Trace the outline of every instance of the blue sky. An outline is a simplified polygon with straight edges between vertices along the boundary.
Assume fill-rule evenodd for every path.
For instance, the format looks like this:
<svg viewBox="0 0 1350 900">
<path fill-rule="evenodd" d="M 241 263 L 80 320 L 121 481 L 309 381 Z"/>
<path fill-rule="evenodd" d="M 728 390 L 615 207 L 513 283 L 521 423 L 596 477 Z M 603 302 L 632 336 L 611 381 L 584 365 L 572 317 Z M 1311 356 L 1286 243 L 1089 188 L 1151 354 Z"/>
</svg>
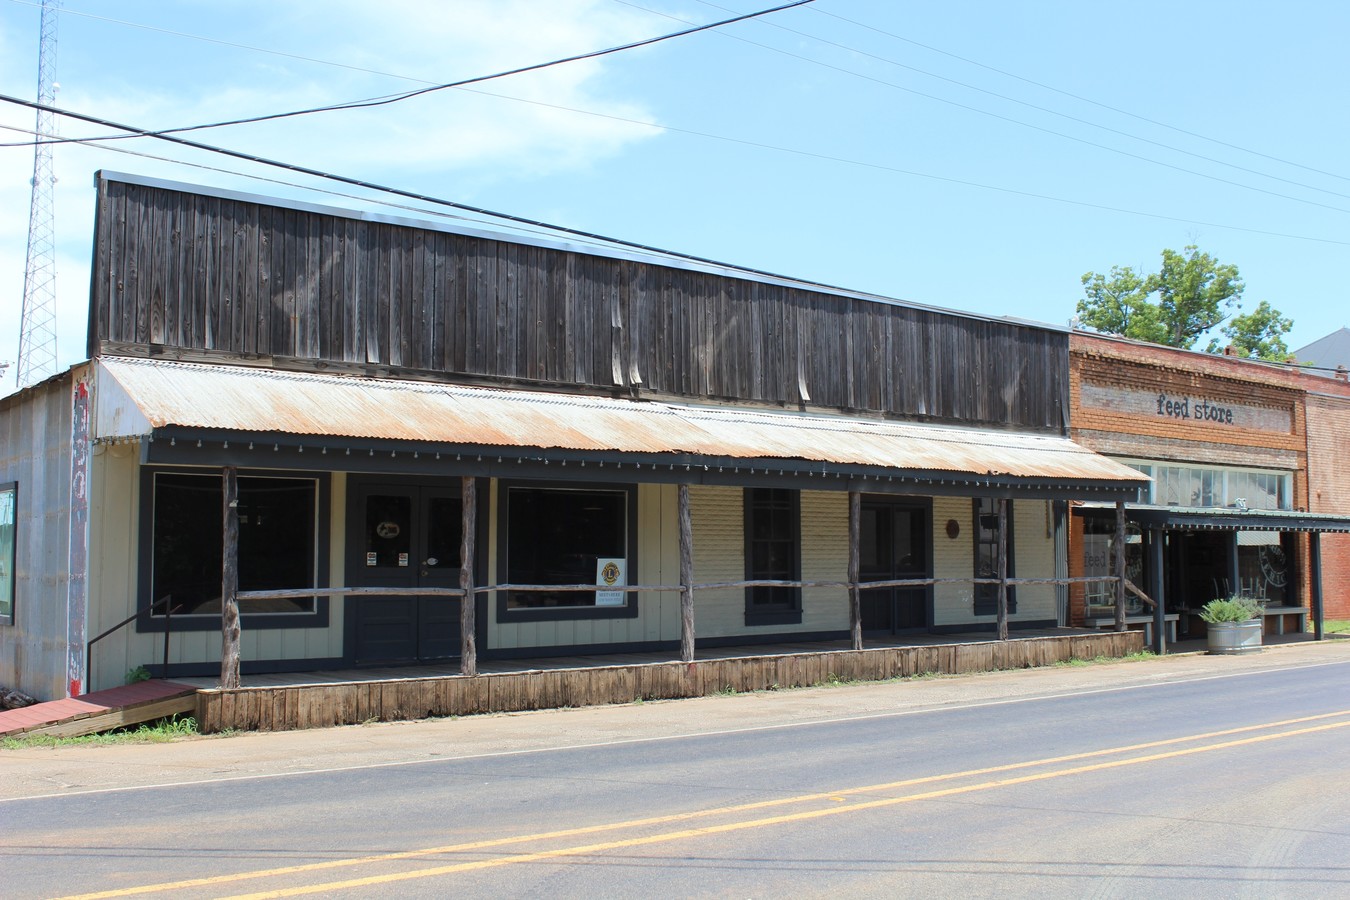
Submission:
<svg viewBox="0 0 1350 900">
<path fill-rule="evenodd" d="M 897 2 L 818 0 L 809 6 L 619 54 L 380 107 L 198 132 L 198 140 L 501 211 L 755 268 L 937 306 L 1065 324 L 1081 295 L 1080 275 L 1120 265 L 1156 270 L 1161 250 L 1192 244 L 1241 269 L 1248 308 L 1265 299 L 1294 319 L 1291 348 L 1350 324 L 1339 272 L 1350 248 L 1350 167 L 1345 165 L 1348 5 L 1328 2 L 1251 3 Z M 534 0 L 187 2 L 64 0 L 58 54 L 59 106 L 148 128 L 172 127 L 367 98 L 613 46 L 772 5 L 744 0 Z M 358 192 L 142 138 L 109 146 L 228 171 L 218 171 L 80 145 L 56 147 L 60 366 L 83 358 L 93 204 L 92 173 L 105 168 L 339 206 L 365 207 L 375 198 L 320 195 L 305 188 Z M 32 148 L 0 147 L 0 362 L 17 358 Z M 27 0 L 0 0 L 0 93 L 33 99 L 40 6 Z M 31 130 L 33 112 L 0 102 L 0 127 Z M 64 120 L 64 137 L 108 134 L 107 129 Z M 22 131 L 0 130 L 0 144 L 30 139 Z M 12 367 L 0 392 L 14 389 Z"/>
</svg>

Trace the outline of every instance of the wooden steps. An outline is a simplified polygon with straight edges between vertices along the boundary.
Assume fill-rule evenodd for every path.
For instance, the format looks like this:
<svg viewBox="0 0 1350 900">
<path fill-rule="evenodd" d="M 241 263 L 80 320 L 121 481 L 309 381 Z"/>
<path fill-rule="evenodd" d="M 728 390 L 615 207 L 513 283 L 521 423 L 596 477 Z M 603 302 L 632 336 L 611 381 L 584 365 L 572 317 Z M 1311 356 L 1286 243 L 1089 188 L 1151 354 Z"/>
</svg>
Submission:
<svg viewBox="0 0 1350 900">
<path fill-rule="evenodd" d="M 97 733 L 166 717 L 178 713 L 195 713 L 197 706 L 197 688 L 169 681 L 149 680 L 76 697 L 40 703 L 18 709 L 0 711 L 0 737 L 23 735 L 47 735 L 61 737 L 73 737 Z"/>
</svg>

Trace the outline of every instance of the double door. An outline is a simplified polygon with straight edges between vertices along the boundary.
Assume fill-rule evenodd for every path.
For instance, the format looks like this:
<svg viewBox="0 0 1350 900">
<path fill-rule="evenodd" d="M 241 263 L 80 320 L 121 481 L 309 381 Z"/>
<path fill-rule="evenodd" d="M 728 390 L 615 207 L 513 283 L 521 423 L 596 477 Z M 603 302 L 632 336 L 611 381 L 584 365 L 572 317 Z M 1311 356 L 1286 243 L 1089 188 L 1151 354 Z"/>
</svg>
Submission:
<svg viewBox="0 0 1350 900">
<path fill-rule="evenodd" d="M 350 495 L 348 579 L 354 586 L 412 588 L 424 587 L 451 588 L 459 586 L 462 512 L 459 488 L 375 481 L 355 484 Z M 461 651 L 460 600 L 452 596 L 400 595 L 356 595 L 351 602 L 353 652 L 357 665 L 386 665 L 431 662 L 458 657 Z"/>
<path fill-rule="evenodd" d="M 929 523 L 932 514 L 927 504 L 881 497 L 863 497 L 860 509 L 860 576 L 863 581 L 883 581 L 931 578 Z M 873 634 L 887 634 L 927 628 L 930 624 L 929 611 L 931 591 L 928 587 L 900 588 L 863 589 L 860 597 L 862 629 Z"/>
</svg>

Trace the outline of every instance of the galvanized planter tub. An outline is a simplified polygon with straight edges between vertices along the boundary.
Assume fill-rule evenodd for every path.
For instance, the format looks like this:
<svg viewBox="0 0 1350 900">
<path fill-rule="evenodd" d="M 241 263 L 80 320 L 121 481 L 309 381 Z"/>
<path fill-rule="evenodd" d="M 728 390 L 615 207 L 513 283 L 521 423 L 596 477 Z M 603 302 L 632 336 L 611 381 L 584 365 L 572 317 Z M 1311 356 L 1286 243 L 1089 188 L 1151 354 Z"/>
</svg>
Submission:
<svg viewBox="0 0 1350 900">
<path fill-rule="evenodd" d="M 1207 625 L 1208 650 L 1209 654 L 1230 655 L 1259 652 L 1262 644 L 1263 624 L 1262 619 L 1252 619 L 1244 622 L 1234 622 L 1212 623 Z"/>
</svg>

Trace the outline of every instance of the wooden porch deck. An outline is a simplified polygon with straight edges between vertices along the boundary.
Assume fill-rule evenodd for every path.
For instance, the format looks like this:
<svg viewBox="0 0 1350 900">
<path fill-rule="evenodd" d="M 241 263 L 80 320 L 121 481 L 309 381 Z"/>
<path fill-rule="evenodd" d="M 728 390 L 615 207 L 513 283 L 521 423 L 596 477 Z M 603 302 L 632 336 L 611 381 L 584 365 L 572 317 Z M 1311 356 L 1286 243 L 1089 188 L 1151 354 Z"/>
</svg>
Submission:
<svg viewBox="0 0 1350 900">
<path fill-rule="evenodd" d="M 1073 659 L 1124 656 L 1144 649 L 1142 631 L 1098 632 L 1081 629 L 1018 632 L 1005 642 L 988 635 L 908 635 L 904 641 L 869 641 L 866 650 L 850 650 L 847 641 L 773 644 L 709 649 L 698 652 L 694 663 L 681 662 L 670 652 L 480 662 L 480 675 L 460 676 L 457 664 L 248 676 L 240 689 L 220 690 L 215 679 L 175 679 L 199 686 L 197 716 L 203 734 L 229 730 L 285 730 L 361 723 L 697 697 L 720 693 L 803 687 L 834 681 L 875 681 L 930 673 L 957 674 L 1043 666 Z"/>
<path fill-rule="evenodd" d="M 357 668 L 287 673 L 246 674 L 241 680 L 244 688 L 281 687 L 451 677 L 460 675 L 459 662 L 451 660 L 441 664 Z M 615 653 L 488 660 L 478 659 L 479 676 L 546 671 L 679 663 L 678 649 L 667 651 Z M 851 651 L 849 640 L 784 642 L 695 649 L 696 662 Z M 865 650 L 940 646 L 960 644 L 996 643 L 996 637 L 987 632 L 939 635 L 917 633 L 888 639 L 865 639 Z M 1088 629 L 1058 628 L 1018 631 L 1010 634 L 1010 641 L 1100 632 Z M 219 677 L 174 677 L 174 681 L 206 690 L 219 688 Z"/>
</svg>

